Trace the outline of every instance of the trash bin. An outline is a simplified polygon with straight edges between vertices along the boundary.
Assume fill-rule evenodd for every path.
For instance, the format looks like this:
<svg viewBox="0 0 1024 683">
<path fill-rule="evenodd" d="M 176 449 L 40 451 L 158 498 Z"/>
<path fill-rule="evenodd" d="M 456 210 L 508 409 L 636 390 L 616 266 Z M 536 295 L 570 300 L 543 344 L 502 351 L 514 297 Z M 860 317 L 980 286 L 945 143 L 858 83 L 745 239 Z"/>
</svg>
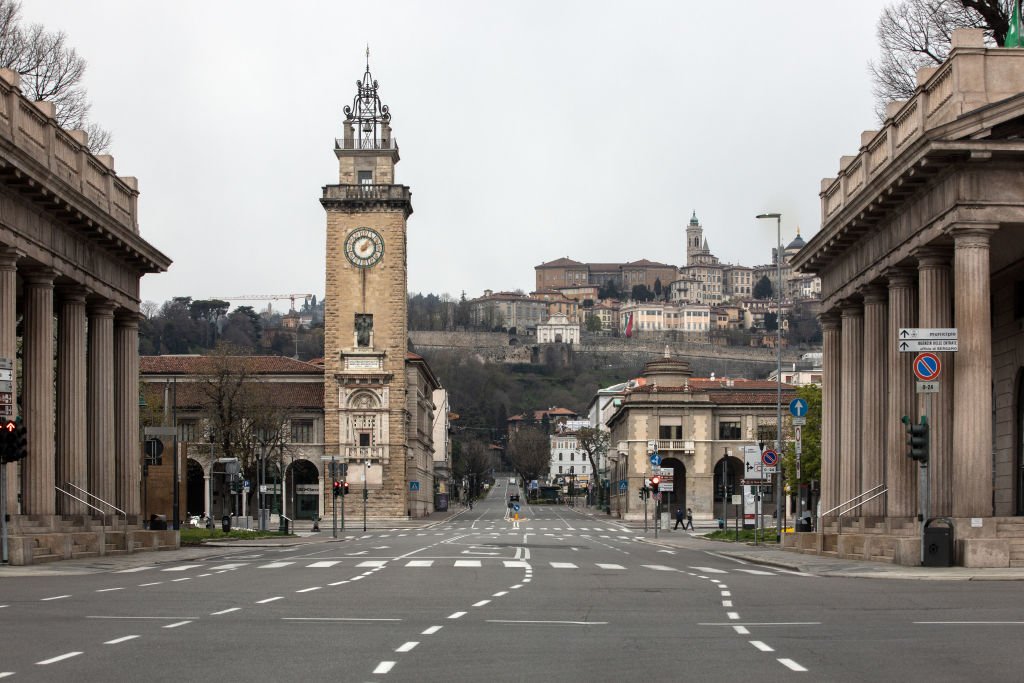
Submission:
<svg viewBox="0 0 1024 683">
<path fill-rule="evenodd" d="M 224 515 L 222 518 L 222 531 L 226 533 L 231 531 L 231 519 L 229 515 Z"/>
<path fill-rule="evenodd" d="M 811 532 L 812 528 L 811 517 L 802 517 L 797 520 L 796 529 L 797 532 Z"/>
<path fill-rule="evenodd" d="M 282 515 L 280 519 L 280 524 L 279 529 L 280 533 L 287 534 L 289 533 L 289 522 L 287 518 Z"/>
<path fill-rule="evenodd" d="M 952 521 L 945 518 L 935 518 L 926 523 L 924 531 L 924 553 L 923 566 L 938 567 L 946 567 L 953 566 L 953 526 Z M 944 527 L 932 526 L 936 522 L 943 522 L 949 526 Z"/>
<path fill-rule="evenodd" d="M 717 518 L 718 529 L 722 530 L 723 529 L 725 528 L 725 520 L 721 518 L 719 518 L 718 520 Z"/>
</svg>

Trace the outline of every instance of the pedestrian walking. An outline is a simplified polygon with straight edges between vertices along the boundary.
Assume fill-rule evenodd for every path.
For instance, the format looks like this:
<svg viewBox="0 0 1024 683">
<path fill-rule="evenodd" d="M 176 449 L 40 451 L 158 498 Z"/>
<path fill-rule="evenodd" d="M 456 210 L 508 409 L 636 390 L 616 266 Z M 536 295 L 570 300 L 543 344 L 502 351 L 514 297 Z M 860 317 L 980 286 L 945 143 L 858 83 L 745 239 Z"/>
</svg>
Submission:
<svg viewBox="0 0 1024 683">
<path fill-rule="evenodd" d="M 693 517 L 692 508 L 687 507 L 686 512 L 686 525 L 684 526 L 684 530 L 688 529 L 690 530 L 694 530 L 693 521 Z"/>
<path fill-rule="evenodd" d="M 683 510 L 680 506 L 676 511 L 675 518 L 675 525 L 673 529 L 674 530 L 678 529 L 681 524 L 683 524 L 684 518 Z M 685 531 L 685 524 L 684 529 Z"/>
</svg>

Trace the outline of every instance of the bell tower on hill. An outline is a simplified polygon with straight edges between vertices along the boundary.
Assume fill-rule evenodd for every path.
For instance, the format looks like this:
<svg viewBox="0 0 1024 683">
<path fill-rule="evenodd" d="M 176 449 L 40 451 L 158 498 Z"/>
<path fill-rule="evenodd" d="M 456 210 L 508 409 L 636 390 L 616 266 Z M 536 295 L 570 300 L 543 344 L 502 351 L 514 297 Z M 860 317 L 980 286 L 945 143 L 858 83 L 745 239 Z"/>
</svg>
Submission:
<svg viewBox="0 0 1024 683">
<path fill-rule="evenodd" d="M 361 506 L 365 489 L 369 517 L 404 517 L 407 513 L 405 484 L 409 426 L 406 418 L 407 296 L 406 228 L 412 209 L 410 188 L 395 182 L 395 167 L 399 160 L 398 146 L 392 135 L 389 108 L 380 101 L 378 83 L 371 75 L 367 53 L 367 64 L 351 106 L 344 107 L 343 133 L 334 150 L 339 162 L 338 184 L 324 186 L 320 201 L 326 212 L 325 362 L 324 393 L 325 461 L 333 456 L 346 466 L 351 493 L 349 511 Z M 331 496 L 332 483 L 329 473 L 324 477 L 323 501 Z"/>
</svg>

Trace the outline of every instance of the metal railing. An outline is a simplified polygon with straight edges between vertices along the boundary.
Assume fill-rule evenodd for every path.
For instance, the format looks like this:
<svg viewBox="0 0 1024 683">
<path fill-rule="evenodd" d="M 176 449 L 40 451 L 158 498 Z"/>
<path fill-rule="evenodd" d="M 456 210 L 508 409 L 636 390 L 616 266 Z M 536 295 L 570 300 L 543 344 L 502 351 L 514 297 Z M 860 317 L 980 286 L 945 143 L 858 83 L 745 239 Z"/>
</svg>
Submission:
<svg viewBox="0 0 1024 683">
<path fill-rule="evenodd" d="M 76 496 L 56 485 L 54 485 L 55 490 L 74 500 L 79 502 L 91 509 L 96 511 L 101 515 L 104 527 L 106 524 L 107 512 L 91 504 L 85 500 Z"/>
<path fill-rule="evenodd" d="M 823 533 L 822 521 L 825 517 L 838 510 L 840 511 L 837 517 L 837 533 L 842 534 L 842 516 L 887 493 L 887 488 L 884 484 L 880 484 L 867 490 L 856 496 L 820 514 L 817 521 L 818 532 Z M 848 509 L 842 510 L 840 509 L 850 505 Z M 856 504 L 852 503 L 859 500 Z"/>
<path fill-rule="evenodd" d="M 109 508 L 118 514 L 122 515 L 123 517 L 124 530 L 127 531 L 127 513 L 114 505 L 91 493 L 69 482 L 65 482 L 65 486 L 72 488 L 90 499 L 95 501 Z M 90 505 L 89 507 L 96 509 L 94 506 Z M 104 513 L 104 520 L 106 513 Z"/>
</svg>

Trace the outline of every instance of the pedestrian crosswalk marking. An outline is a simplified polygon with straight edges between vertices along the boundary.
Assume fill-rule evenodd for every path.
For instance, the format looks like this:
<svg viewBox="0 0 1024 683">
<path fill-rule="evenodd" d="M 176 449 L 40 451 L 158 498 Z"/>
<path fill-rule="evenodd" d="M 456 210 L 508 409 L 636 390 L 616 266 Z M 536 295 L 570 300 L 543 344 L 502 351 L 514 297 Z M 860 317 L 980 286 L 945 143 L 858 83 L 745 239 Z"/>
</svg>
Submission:
<svg viewBox="0 0 1024 683">
<path fill-rule="evenodd" d="M 503 563 L 506 568 L 527 568 L 531 566 L 528 562 L 520 560 L 504 560 Z"/>
<path fill-rule="evenodd" d="M 480 560 L 456 560 L 454 564 L 455 567 L 481 567 L 482 565 Z"/>
<path fill-rule="evenodd" d="M 360 563 L 355 566 L 358 567 L 381 567 L 385 566 L 387 561 L 383 560 L 368 560 Z"/>
<path fill-rule="evenodd" d="M 597 567 L 604 569 L 621 570 L 625 569 L 624 566 L 617 564 L 607 564 L 597 563 Z"/>
<path fill-rule="evenodd" d="M 308 568 L 327 568 L 331 567 L 340 563 L 340 559 L 339 561 L 321 561 L 315 562 L 309 565 L 308 564 Z"/>
<path fill-rule="evenodd" d="M 162 569 L 162 571 L 168 572 L 175 571 L 184 571 L 195 568 L 203 566 L 199 564 L 189 564 L 187 565 L 183 565 L 172 567 Z"/>
<path fill-rule="evenodd" d="M 643 567 L 654 570 L 659 571 L 677 571 L 674 568 L 662 565 L 646 565 L 646 563 Z"/>
<path fill-rule="evenodd" d="M 223 571 L 236 569 L 245 566 L 250 563 L 228 563 L 230 564 L 219 565 L 211 568 L 211 571 Z"/>
<path fill-rule="evenodd" d="M 704 573 L 713 574 L 724 574 L 728 572 L 720 569 L 709 567 L 705 567 L 697 566 L 695 567 L 688 567 L 690 568 Z"/>
<path fill-rule="evenodd" d="M 404 566 L 409 567 L 431 567 L 435 561 L 431 560 L 411 560 Z"/>
<path fill-rule="evenodd" d="M 281 562 L 274 562 L 259 566 L 258 569 L 273 569 L 285 567 L 294 564 L 294 562 L 288 561 L 283 561 Z"/>
<path fill-rule="evenodd" d="M 561 562 L 550 562 L 551 567 L 557 569 L 574 569 L 578 568 L 576 564 L 571 563 Z"/>
</svg>

